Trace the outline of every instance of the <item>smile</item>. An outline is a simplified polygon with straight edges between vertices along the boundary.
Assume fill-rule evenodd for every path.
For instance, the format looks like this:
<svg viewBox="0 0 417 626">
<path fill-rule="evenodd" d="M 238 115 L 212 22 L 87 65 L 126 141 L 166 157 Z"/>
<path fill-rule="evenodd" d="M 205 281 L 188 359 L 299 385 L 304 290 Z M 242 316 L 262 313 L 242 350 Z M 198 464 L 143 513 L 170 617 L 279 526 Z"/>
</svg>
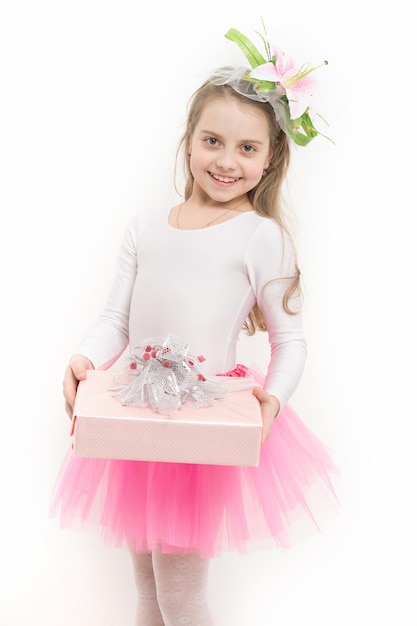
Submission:
<svg viewBox="0 0 417 626">
<path fill-rule="evenodd" d="M 210 176 L 216 180 L 223 183 L 230 183 L 237 182 L 239 179 L 239 177 L 235 178 L 231 178 L 218 175 L 209 172 Z"/>
</svg>

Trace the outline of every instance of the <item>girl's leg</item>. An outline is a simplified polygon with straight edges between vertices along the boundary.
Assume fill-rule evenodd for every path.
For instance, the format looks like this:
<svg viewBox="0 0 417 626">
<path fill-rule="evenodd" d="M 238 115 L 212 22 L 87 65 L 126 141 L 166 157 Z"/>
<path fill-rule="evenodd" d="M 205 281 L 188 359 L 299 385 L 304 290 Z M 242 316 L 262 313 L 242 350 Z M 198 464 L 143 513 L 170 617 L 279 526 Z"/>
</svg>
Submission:
<svg viewBox="0 0 417 626">
<path fill-rule="evenodd" d="M 164 622 L 158 604 L 152 560 L 152 555 L 145 553 L 137 553 L 131 552 L 135 580 L 138 593 L 138 602 L 136 615 L 135 626 L 164 626 Z"/>
<path fill-rule="evenodd" d="M 207 586 L 209 563 L 208 559 L 203 559 L 197 554 L 163 554 L 155 552 L 152 556 L 153 566 L 158 602 L 165 626 L 214 626 L 207 603 Z"/>
</svg>

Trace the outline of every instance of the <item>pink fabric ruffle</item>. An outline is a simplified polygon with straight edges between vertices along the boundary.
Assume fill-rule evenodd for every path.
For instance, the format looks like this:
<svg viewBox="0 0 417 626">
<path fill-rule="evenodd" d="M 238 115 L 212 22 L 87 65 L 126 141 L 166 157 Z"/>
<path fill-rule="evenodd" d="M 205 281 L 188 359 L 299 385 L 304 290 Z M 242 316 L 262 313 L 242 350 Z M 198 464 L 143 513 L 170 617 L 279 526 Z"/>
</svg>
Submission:
<svg viewBox="0 0 417 626">
<path fill-rule="evenodd" d="M 79 458 L 69 450 L 60 471 L 53 491 L 50 515 L 59 518 L 62 528 L 92 527 L 102 533 L 105 543 L 116 546 L 126 546 L 135 551 L 146 552 L 156 549 L 166 553 L 183 552 L 198 552 L 205 557 L 213 557 L 225 551 L 236 551 L 240 553 L 272 545 L 288 550 L 297 541 L 298 527 L 306 523 L 312 529 L 317 530 L 324 500 L 333 507 L 338 501 L 331 481 L 338 471 L 327 448 L 287 404 L 275 420 L 270 436 L 262 447 L 259 467 L 243 467 Z M 248 370 L 243 365 L 227 375 L 243 376 Z M 257 376 L 252 369 L 249 374 Z"/>
</svg>

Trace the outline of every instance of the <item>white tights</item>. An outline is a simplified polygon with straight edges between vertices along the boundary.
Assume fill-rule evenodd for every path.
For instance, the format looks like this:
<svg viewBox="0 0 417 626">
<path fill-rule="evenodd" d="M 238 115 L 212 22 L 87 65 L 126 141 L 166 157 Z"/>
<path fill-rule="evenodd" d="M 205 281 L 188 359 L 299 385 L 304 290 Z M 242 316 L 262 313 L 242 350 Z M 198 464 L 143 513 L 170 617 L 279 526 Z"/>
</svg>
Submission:
<svg viewBox="0 0 417 626">
<path fill-rule="evenodd" d="M 197 554 L 163 554 L 156 552 L 150 554 L 131 552 L 136 585 L 138 592 L 138 603 L 135 626 L 213 626 L 213 622 L 208 608 L 206 595 L 209 564 L 208 559 L 203 559 Z"/>
</svg>

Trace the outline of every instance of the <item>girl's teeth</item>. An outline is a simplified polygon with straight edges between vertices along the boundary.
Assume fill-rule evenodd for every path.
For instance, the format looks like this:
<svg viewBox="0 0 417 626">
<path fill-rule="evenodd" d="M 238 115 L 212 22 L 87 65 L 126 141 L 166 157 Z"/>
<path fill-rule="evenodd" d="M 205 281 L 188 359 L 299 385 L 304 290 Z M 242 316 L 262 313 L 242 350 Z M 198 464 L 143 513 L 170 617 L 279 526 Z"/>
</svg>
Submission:
<svg viewBox="0 0 417 626">
<path fill-rule="evenodd" d="M 233 182 L 237 179 L 233 178 L 228 178 L 217 176 L 212 176 L 216 179 L 221 182 L 225 182 L 225 183 L 229 182 Z"/>
</svg>

